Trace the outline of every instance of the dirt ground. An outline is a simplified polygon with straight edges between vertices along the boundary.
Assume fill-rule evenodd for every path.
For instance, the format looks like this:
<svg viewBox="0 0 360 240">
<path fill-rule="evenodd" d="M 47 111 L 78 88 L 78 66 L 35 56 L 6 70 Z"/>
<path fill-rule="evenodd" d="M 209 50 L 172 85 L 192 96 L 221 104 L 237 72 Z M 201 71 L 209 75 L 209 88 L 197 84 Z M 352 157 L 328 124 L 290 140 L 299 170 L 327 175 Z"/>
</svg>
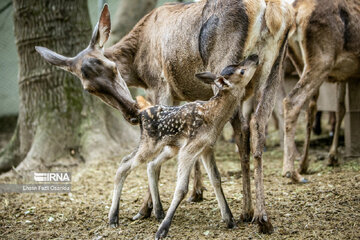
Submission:
<svg viewBox="0 0 360 240">
<path fill-rule="evenodd" d="M 264 156 L 264 165 L 266 204 L 268 213 L 276 231 L 271 235 L 258 234 L 257 224 L 239 223 L 236 229 L 226 229 L 221 219 L 214 193 L 204 170 L 203 177 L 207 190 L 204 194 L 205 200 L 199 203 L 189 203 L 183 201 L 176 213 L 167 239 L 360 239 L 360 159 L 342 159 L 341 167 L 333 168 L 325 166 L 329 140 L 327 131 L 321 137 L 314 137 L 310 153 L 311 163 L 310 174 L 306 176 L 311 182 L 301 185 L 293 184 L 281 176 L 281 171 L 283 151 L 275 144 L 277 133 L 271 132 L 268 138 L 268 146 Z M 126 181 L 121 202 L 119 227 L 111 230 L 106 222 L 111 200 L 114 175 L 121 157 L 114 159 L 104 159 L 71 169 L 72 175 L 72 192 L 67 194 L 25 194 L 9 193 L 0 195 L 0 239 L 153 239 L 159 224 L 153 216 L 148 219 L 132 221 L 131 217 L 135 215 L 140 206 L 147 187 L 146 165 L 142 166 L 130 174 Z M 216 146 L 217 161 L 222 177 L 224 191 L 234 216 L 238 219 L 242 210 L 241 177 L 240 164 L 233 144 L 220 140 Z M 160 183 L 160 190 L 164 208 L 168 209 L 175 186 L 176 160 L 171 160 L 163 165 Z M 14 177 L 1 180 L 3 182 L 22 182 Z"/>
</svg>

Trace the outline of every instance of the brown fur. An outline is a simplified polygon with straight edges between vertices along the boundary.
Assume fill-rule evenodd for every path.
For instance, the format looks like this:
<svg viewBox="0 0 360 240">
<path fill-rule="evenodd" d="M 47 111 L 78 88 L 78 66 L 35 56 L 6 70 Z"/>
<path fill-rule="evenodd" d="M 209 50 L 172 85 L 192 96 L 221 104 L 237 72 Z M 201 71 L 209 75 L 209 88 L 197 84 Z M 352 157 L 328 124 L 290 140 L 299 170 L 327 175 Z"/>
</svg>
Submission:
<svg viewBox="0 0 360 240">
<path fill-rule="evenodd" d="M 240 157 L 245 171 L 243 175 L 244 188 L 244 216 L 250 216 L 259 224 L 261 233 L 270 233 L 273 229 L 265 210 L 265 201 L 262 174 L 256 174 L 255 178 L 256 186 L 256 207 L 254 212 L 252 205 L 250 184 L 249 159 L 250 154 L 248 146 L 251 133 L 257 172 L 262 172 L 262 155 L 265 139 L 265 127 L 273 107 L 276 91 L 279 84 L 279 72 L 286 47 L 287 37 L 293 22 L 293 14 L 292 9 L 285 1 L 243 0 L 206 0 L 195 3 L 166 5 L 158 8 L 147 15 L 134 27 L 132 31 L 118 43 L 102 52 L 100 48 L 88 48 L 74 58 L 65 60 L 72 62 L 76 67 L 68 68 L 56 61 L 45 57 L 48 61 L 76 74 L 82 80 L 84 87 L 96 79 L 84 77 L 80 70 L 86 58 L 97 58 L 101 60 L 101 65 L 109 77 L 111 72 L 117 68 L 128 85 L 144 87 L 148 94 L 151 103 L 172 105 L 176 101 L 208 100 L 213 94 L 212 87 L 193 77 L 195 73 L 207 70 L 218 75 L 225 66 L 240 63 L 245 57 L 255 54 L 259 55 L 260 64 L 253 78 L 247 86 L 245 98 L 253 94 L 257 97 L 259 104 L 252 118 L 252 123 L 250 129 L 247 122 L 241 120 L 240 112 L 234 116 L 232 123 L 234 127 L 238 124 L 242 125 L 236 139 L 240 139 L 240 135 L 244 136 L 243 141 L 236 141 L 240 152 L 245 152 Z M 131 100 L 127 92 L 112 79 L 101 77 L 103 82 L 108 82 L 105 94 L 92 92 L 108 103 L 122 111 L 129 122 L 136 123 L 136 116 L 137 104 Z M 116 85 L 119 92 L 112 92 L 111 85 Z M 121 104 L 124 99 L 128 102 L 127 108 Z M 107 32 L 100 29 L 99 34 Z M 96 74 L 89 75 L 96 78 Z M 44 48 L 41 53 L 47 52 Z M 115 69 L 111 66 L 117 64 Z M 244 220 L 252 220 L 248 217 Z M 164 157 L 169 156 L 164 153 Z"/>
</svg>

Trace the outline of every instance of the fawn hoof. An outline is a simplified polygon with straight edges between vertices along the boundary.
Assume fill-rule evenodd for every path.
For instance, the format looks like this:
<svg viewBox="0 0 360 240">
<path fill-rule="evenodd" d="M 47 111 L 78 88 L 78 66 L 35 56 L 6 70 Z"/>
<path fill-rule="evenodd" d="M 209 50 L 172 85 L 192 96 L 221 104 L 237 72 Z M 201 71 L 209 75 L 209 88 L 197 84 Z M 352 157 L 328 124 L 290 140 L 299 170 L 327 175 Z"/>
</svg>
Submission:
<svg viewBox="0 0 360 240">
<path fill-rule="evenodd" d="M 255 211 L 251 210 L 248 212 L 243 212 L 240 216 L 240 221 L 243 222 L 251 222 L 254 216 L 254 212 Z"/>
<path fill-rule="evenodd" d="M 118 226 L 118 224 L 116 223 L 112 223 L 111 225 L 110 223 L 110 228 L 117 228 Z"/>
<path fill-rule="evenodd" d="M 132 219 L 133 221 L 141 219 L 145 218 L 144 217 L 141 213 L 137 213 Z"/>
<path fill-rule="evenodd" d="M 155 239 L 157 240 L 165 238 L 167 236 L 168 230 L 164 229 L 160 229 L 156 234 Z"/>
<path fill-rule="evenodd" d="M 191 195 L 187 200 L 187 202 L 199 202 L 203 201 L 203 190 L 198 190 L 200 191 L 193 191 Z"/>
<path fill-rule="evenodd" d="M 162 209 L 159 211 L 155 212 L 155 216 L 158 221 L 161 222 L 165 217 L 165 213 Z"/>
<path fill-rule="evenodd" d="M 139 212 L 131 219 L 135 221 L 136 220 L 138 220 L 148 218 L 151 216 L 152 208 L 153 207 L 148 207 L 144 208 L 141 208 Z"/>
<path fill-rule="evenodd" d="M 256 221 L 259 227 L 259 232 L 263 234 L 269 234 L 273 233 L 274 230 L 272 225 L 269 219 L 266 214 L 262 215 L 259 215 L 255 217 L 254 216 L 254 221 Z"/>
<path fill-rule="evenodd" d="M 138 220 L 143 219 L 149 218 L 151 214 L 145 214 L 145 215 L 139 212 L 140 213 L 138 213 L 131 219 L 134 221 Z"/>
<path fill-rule="evenodd" d="M 118 226 L 118 216 L 113 216 L 115 217 L 110 217 L 109 224 L 110 228 L 117 228 Z"/>
<path fill-rule="evenodd" d="M 156 240 L 164 238 L 167 236 L 170 226 L 170 222 L 163 222 L 160 226 L 157 232 L 156 233 L 155 238 Z"/>
</svg>

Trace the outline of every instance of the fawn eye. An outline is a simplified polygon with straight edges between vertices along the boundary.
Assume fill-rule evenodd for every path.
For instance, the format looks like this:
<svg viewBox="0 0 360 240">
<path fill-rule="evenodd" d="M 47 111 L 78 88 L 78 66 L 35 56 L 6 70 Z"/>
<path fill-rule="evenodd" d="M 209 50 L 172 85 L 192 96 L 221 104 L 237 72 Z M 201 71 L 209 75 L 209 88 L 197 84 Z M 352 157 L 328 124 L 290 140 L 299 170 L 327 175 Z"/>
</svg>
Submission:
<svg viewBox="0 0 360 240">
<path fill-rule="evenodd" d="M 244 75 L 245 74 L 245 70 L 243 68 L 240 72 L 241 75 Z"/>
</svg>

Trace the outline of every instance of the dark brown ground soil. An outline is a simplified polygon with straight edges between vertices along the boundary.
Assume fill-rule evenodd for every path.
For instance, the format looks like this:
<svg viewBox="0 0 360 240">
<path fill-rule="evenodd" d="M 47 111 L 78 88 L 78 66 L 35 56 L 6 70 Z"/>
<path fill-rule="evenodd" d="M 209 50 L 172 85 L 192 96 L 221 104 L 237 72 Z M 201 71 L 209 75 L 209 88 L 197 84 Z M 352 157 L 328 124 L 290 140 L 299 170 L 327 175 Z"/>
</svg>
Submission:
<svg viewBox="0 0 360 240">
<path fill-rule="evenodd" d="M 282 150 L 271 145 L 271 141 L 264 155 L 264 164 L 266 203 L 267 210 L 276 231 L 271 235 L 259 235 L 256 224 L 239 223 L 236 229 L 228 230 L 220 220 L 220 214 L 212 188 L 205 173 L 203 177 L 207 189 L 204 201 L 199 203 L 188 203 L 184 201 L 178 208 L 169 233 L 169 239 L 360 239 L 360 159 L 344 159 L 338 168 L 326 167 L 326 156 L 329 146 L 323 144 L 327 138 L 323 136 L 314 142 L 310 155 L 312 161 L 310 170 L 311 174 L 306 176 L 311 182 L 302 185 L 292 184 L 281 176 Z M 120 226 L 116 229 L 110 229 L 107 224 L 107 216 L 111 202 L 111 195 L 114 175 L 121 157 L 117 159 L 105 159 L 72 169 L 72 192 L 68 194 L 0 194 L 0 239 L 153 239 L 159 224 L 154 217 L 144 220 L 132 221 L 131 217 L 137 213 L 147 188 L 146 166 L 142 166 L 131 174 L 126 181 L 120 208 Z M 233 144 L 222 141 L 217 144 L 216 149 L 217 162 L 222 176 L 224 191 L 234 216 L 240 218 L 242 204 L 240 163 Z M 168 208 L 175 185 L 176 161 L 172 160 L 163 165 L 160 190 L 164 208 Z M 20 181 L 12 178 L 1 181 L 12 182 Z M 277 134 L 273 133 L 268 136 L 270 140 Z"/>
</svg>

